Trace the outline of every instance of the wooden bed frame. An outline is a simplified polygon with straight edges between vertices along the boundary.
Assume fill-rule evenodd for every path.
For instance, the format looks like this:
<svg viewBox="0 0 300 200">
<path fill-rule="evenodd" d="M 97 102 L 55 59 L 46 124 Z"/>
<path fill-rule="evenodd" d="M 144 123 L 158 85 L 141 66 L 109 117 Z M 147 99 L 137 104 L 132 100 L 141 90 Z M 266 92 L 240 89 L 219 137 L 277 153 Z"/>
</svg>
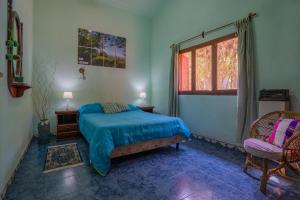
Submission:
<svg viewBox="0 0 300 200">
<path fill-rule="evenodd" d="M 184 137 L 178 135 L 167 138 L 150 140 L 143 142 L 139 142 L 131 144 L 129 144 L 123 147 L 119 147 L 115 148 L 111 156 L 111 158 L 115 158 L 133 154 L 150 150 L 166 146 L 173 144 L 176 144 L 176 150 L 180 149 L 179 148 L 179 144 L 184 142 L 186 141 Z"/>
</svg>

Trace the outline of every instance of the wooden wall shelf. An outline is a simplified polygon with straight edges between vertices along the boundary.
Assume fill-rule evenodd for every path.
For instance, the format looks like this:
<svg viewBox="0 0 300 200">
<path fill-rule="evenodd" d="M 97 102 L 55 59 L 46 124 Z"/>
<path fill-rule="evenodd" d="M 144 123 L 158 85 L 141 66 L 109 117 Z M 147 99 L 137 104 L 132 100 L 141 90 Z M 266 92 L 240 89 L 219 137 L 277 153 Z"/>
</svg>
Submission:
<svg viewBox="0 0 300 200">
<path fill-rule="evenodd" d="M 19 97 L 23 96 L 25 90 L 29 89 L 32 87 L 25 83 L 12 83 L 10 86 L 10 92 L 11 92 L 13 97 Z"/>
<path fill-rule="evenodd" d="M 9 91 L 12 97 L 23 97 L 24 91 L 32 87 L 22 81 L 24 78 L 22 72 L 23 50 L 23 24 L 21 21 L 17 12 L 13 10 L 13 0 L 8 0 L 8 8 L 7 39 L 6 43 L 7 49 L 6 60 L 7 58 L 7 83 Z"/>
</svg>

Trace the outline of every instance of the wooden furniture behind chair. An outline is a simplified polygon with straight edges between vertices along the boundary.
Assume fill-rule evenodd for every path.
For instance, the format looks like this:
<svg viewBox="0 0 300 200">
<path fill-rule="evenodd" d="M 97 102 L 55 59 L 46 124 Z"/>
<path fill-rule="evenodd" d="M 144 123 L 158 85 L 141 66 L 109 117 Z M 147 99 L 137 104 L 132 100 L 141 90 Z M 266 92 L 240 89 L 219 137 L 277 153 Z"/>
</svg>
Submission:
<svg viewBox="0 0 300 200">
<path fill-rule="evenodd" d="M 246 146 L 247 140 L 249 141 L 254 138 L 262 141 L 268 143 L 264 145 L 272 145 L 266 141 L 266 140 L 273 130 L 274 125 L 278 118 L 299 119 L 300 121 L 300 112 L 276 111 L 265 115 L 260 118 L 253 123 L 250 128 L 249 135 L 250 139 L 245 140 L 244 145 L 245 149 L 247 152 L 247 156 L 243 169 L 244 167 L 245 172 L 249 166 L 252 166 L 261 169 L 263 172 L 260 189 L 263 193 L 266 193 L 266 188 L 269 177 L 273 174 L 277 173 L 282 176 L 286 178 L 293 179 L 285 175 L 285 168 L 288 167 L 300 177 L 300 130 L 295 130 L 294 135 L 288 139 L 282 148 L 276 146 L 277 150 L 275 151 L 270 150 L 266 151 L 266 156 L 263 156 L 263 150 L 259 149 L 262 153 L 255 155 L 255 151 L 250 153 Z M 269 169 L 268 165 L 271 160 L 278 164 L 275 168 Z M 262 159 L 262 163 L 257 163 L 257 159 L 258 157 Z M 276 159 L 268 158 L 267 154 L 269 155 Z M 292 180 L 298 181 L 298 179 L 294 179 Z M 259 156 L 256 155 L 260 154 Z"/>
<path fill-rule="evenodd" d="M 57 139 L 75 138 L 80 136 L 80 133 L 78 125 L 78 111 L 57 111 L 55 113 L 57 117 Z"/>
</svg>

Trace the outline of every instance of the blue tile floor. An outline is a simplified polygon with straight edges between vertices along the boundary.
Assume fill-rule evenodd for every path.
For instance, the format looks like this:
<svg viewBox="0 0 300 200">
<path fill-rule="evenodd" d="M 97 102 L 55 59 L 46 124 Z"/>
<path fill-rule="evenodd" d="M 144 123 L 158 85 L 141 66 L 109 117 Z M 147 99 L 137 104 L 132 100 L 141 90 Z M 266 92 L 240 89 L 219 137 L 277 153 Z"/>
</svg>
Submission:
<svg viewBox="0 0 300 200">
<path fill-rule="evenodd" d="M 82 139 L 57 142 L 53 139 L 49 145 L 76 142 L 86 165 L 44 174 L 42 173 L 46 154 L 47 145 L 39 145 L 34 138 L 17 172 L 12 184 L 8 187 L 6 199 L 10 200 L 15 199 L 22 200 L 37 199 L 48 200 L 53 199 L 57 200 L 96 199 L 111 200 L 109 199 L 148 200 L 191 200 L 222 199 L 226 200 L 275 199 L 300 199 L 300 186 L 273 176 L 268 185 L 268 191 L 266 196 L 259 191 L 259 179 L 261 174 L 256 170 L 250 168 L 248 174 L 243 173 L 241 168 L 245 155 L 237 151 L 225 148 L 220 145 L 208 143 L 204 140 L 198 140 L 194 139 L 186 144 L 180 146 L 180 150 L 176 151 L 174 146 L 166 147 L 148 152 L 113 160 L 110 173 L 105 177 L 99 176 L 89 164 L 88 153 L 88 144 Z"/>
</svg>

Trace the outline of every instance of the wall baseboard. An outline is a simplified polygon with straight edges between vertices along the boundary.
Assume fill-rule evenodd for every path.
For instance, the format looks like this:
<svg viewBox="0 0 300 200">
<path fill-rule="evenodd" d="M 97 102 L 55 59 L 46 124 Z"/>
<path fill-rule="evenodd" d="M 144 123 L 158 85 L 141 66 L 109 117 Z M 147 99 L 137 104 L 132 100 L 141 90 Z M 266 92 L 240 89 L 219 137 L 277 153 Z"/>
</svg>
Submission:
<svg viewBox="0 0 300 200">
<path fill-rule="evenodd" d="M 225 147 L 232 149 L 237 149 L 242 152 L 246 152 L 245 151 L 242 145 L 233 144 L 222 141 L 221 140 L 210 137 L 205 136 L 200 134 L 194 133 L 192 133 L 192 137 L 196 138 L 197 139 L 203 139 L 207 141 L 208 142 L 212 143 L 216 143 L 220 144 Z"/>
<path fill-rule="evenodd" d="M 34 135 L 32 135 L 25 147 L 20 157 L 17 165 L 10 176 L 9 180 L 7 181 L 9 182 L 4 183 L 4 186 L 2 191 L 0 191 L 0 200 L 6 199 L 5 198 L 6 192 L 8 187 L 12 182 L 18 169 L 19 169 L 22 159 L 23 161 L 24 156 L 28 150 L 31 143 L 33 139 Z"/>
</svg>

